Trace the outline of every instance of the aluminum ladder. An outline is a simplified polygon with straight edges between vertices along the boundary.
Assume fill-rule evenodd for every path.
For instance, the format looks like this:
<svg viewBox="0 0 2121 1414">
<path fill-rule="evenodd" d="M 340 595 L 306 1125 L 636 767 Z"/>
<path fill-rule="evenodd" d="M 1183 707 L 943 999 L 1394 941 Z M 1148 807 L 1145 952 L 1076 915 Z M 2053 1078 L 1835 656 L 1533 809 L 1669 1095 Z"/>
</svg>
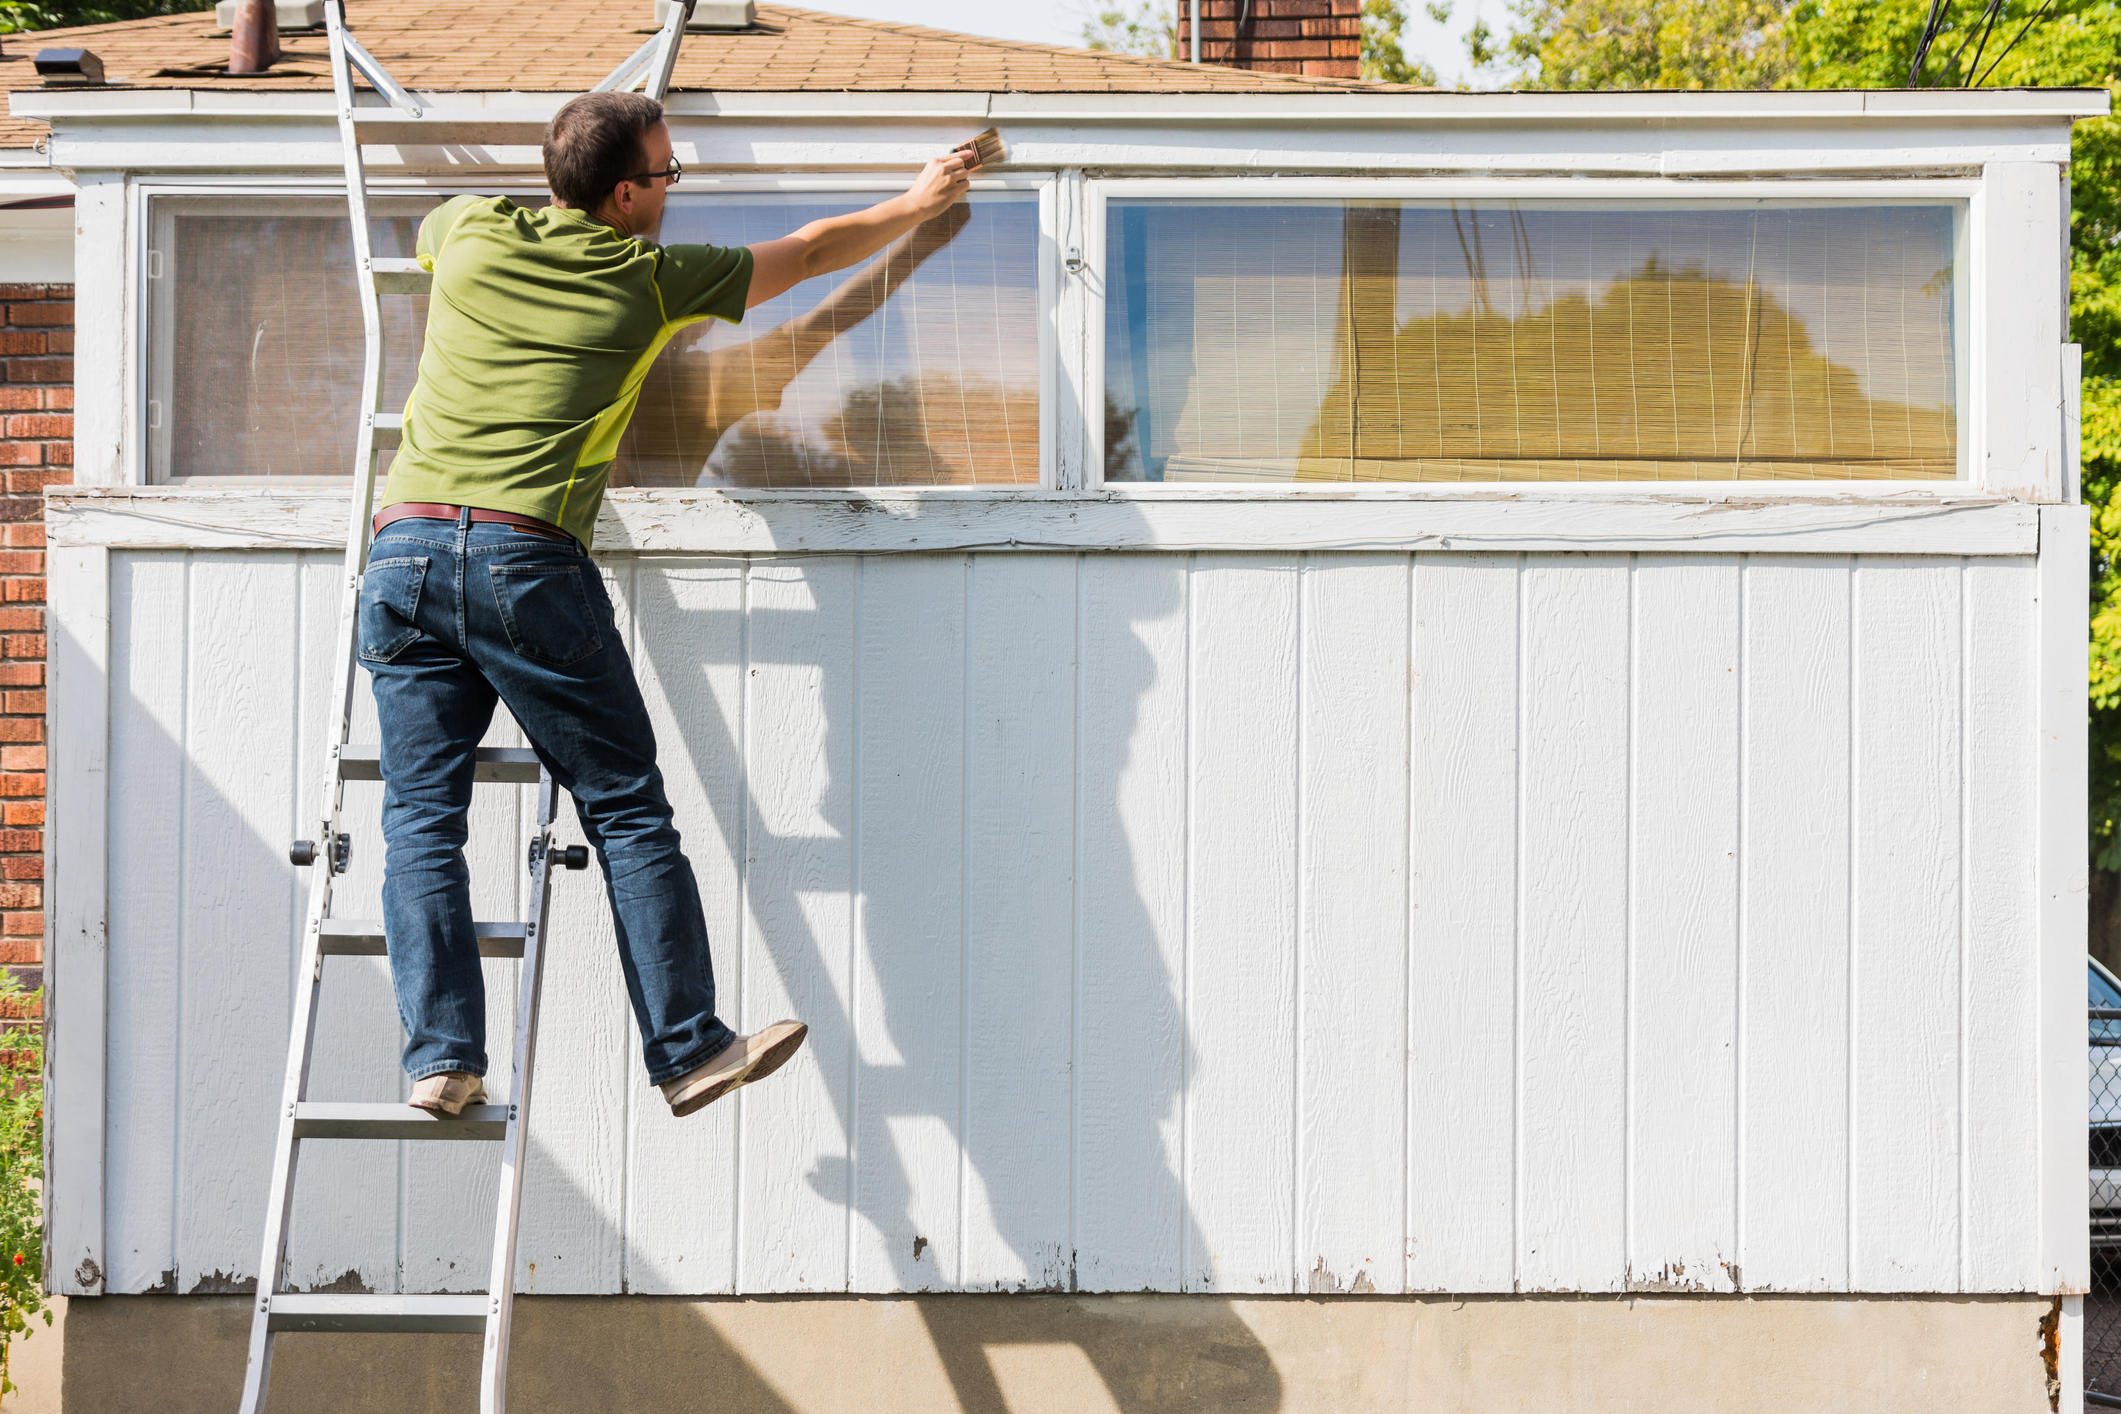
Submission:
<svg viewBox="0 0 2121 1414">
<path fill-rule="evenodd" d="M 435 1119 L 400 1102 L 319 1104 L 306 1098 L 326 956 L 385 956 L 383 923 L 334 916 L 333 883 L 347 865 L 352 840 L 341 828 L 345 781 L 381 779 L 378 747 L 348 741 L 356 677 L 357 605 L 368 552 L 377 454 L 396 446 L 403 413 L 383 409 L 381 296 L 427 294 L 432 279 L 416 260 L 374 257 L 370 243 L 364 145 L 536 144 L 542 140 L 543 115 L 427 107 L 399 86 L 348 30 L 343 0 L 324 0 L 330 57 L 365 338 L 362 391 L 331 702 L 332 733 L 315 839 L 295 842 L 289 859 L 312 869 L 278 1127 L 241 1407 L 242 1414 L 263 1414 L 275 1337 L 288 1332 L 402 1332 L 483 1333 L 480 1414 L 503 1414 L 512 1293 L 554 850 L 555 782 L 527 748 L 479 748 L 476 782 L 537 785 L 537 827 L 530 849 L 529 917 L 521 921 L 476 923 L 482 957 L 521 958 L 508 1103 L 470 1106 L 456 1119 Z M 485 1295 L 302 1294 L 281 1291 L 300 1142 L 338 1139 L 500 1142 L 502 1149 L 490 1279 Z M 663 98 L 696 0 L 676 0 L 656 33 L 596 88 L 609 92 L 645 83 L 649 97 Z M 354 72 L 359 72 L 389 106 L 356 106 Z M 566 868 L 586 868 L 587 850 L 575 845 L 558 856 Z"/>
</svg>

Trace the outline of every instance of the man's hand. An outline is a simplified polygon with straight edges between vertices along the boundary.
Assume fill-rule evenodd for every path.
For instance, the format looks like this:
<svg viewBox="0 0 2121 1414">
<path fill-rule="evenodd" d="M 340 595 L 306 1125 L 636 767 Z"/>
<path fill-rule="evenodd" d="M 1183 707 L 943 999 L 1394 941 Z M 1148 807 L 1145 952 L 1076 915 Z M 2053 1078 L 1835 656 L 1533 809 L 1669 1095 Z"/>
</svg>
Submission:
<svg viewBox="0 0 2121 1414">
<path fill-rule="evenodd" d="M 969 154 L 955 152 L 927 163 L 907 192 L 866 210 L 812 222 L 787 237 L 752 245 L 753 267 L 746 308 L 756 307 L 806 279 L 839 270 L 864 260 L 907 231 L 943 213 L 964 196 L 970 187 Z"/>
</svg>

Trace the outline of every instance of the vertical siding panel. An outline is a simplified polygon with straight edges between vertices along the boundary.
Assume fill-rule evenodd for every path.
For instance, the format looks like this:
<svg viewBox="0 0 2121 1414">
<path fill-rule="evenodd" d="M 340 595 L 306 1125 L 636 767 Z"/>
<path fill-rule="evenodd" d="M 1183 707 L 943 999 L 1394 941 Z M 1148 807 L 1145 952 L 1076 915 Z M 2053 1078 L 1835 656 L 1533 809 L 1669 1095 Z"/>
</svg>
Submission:
<svg viewBox="0 0 2121 1414">
<path fill-rule="evenodd" d="M 314 1141 L 303 1144 L 290 1225 L 287 1282 L 297 1291 L 332 1285 L 377 1291 L 398 1290 L 399 1144 L 383 1141 Z M 398 1021 L 385 958 L 331 958 L 325 963 L 308 1094 L 312 1100 L 385 1101 L 400 1098 Z M 324 805 L 320 793 L 332 735 L 331 700 L 338 664 L 335 659 L 337 621 L 345 582 L 343 555 L 319 551 L 298 557 L 299 688 L 290 837 L 312 837 Z M 334 886 L 335 913 L 341 917 L 378 918 L 383 854 L 377 818 L 381 784 L 358 783 L 348 788 L 342 828 L 354 842 L 347 873 Z M 305 918 L 310 870 L 287 869 L 290 913 L 298 923 Z M 366 673 L 354 679 L 358 705 L 367 709 L 361 741 L 376 741 Z M 264 1061 L 268 1043 L 260 1045 L 260 1073 L 278 1073 Z"/>
<path fill-rule="evenodd" d="M 858 951 L 854 973 L 855 1085 L 852 1288 L 867 1292 L 954 1287 L 963 1249 L 959 1232 L 960 1114 L 965 812 L 966 559 L 922 556 L 863 560 L 859 604 Z"/>
<path fill-rule="evenodd" d="M 1073 972 L 1075 621 L 1077 559 L 1073 557 L 992 555 L 971 560 L 969 586 L 969 834 L 967 889 L 965 1196 L 964 1285 L 1067 1289 L 1073 1278 L 1069 1237 Z"/>
<path fill-rule="evenodd" d="M 655 728 L 660 762 L 688 858 L 696 874 L 708 924 L 720 1015 L 728 1022 L 738 1014 L 741 924 L 740 873 L 742 794 L 738 749 L 743 674 L 743 569 L 741 561 L 643 558 L 637 562 L 634 606 L 638 625 L 636 663 Z M 640 1065 L 638 1036 L 627 1052 L 632 1109 L 628 1154 L 627 1287 L 631 1292 L 668 1295 L 726 1293 L 734 1290 L 736 1104 L 720 1102 L 682 1120 L 675 1119 Z"/>
<path fill-rule="evenodd" d="M 1186 870 L 1186 558 L 1178 555 L 1087 556 L 1082 562 L 1077 1015 L 1076 1032 L 1076 1247 L 1083 1290 L 1180 1290 L 1181 1248 L 1193 1220 L 1179 1183 L 1180 1127 L 1188 1048 L 1182 992 Z"/>
<path fill-rule="evenodd" d="M 1297 563 L 1293 556 L 1203 555 L 1192 576 L 1190 733 L 1192 782 L 1189 940 L 1190 1010 L 1197 1058 L 1188 1093 L 1186 1186 L 1205 1248 L 1188 1254 L 1187 1288 L 1256 1293 L 1292 1290 L 1295 996 L 1298 612 Z"/>
<path fill-rule="evenodd" d="M 296 575 L 292 554 L 239 553 L 195 556 L 190 575 L 184 796 L 180 820 L 185 850 L 178 1076 L 181 1111 L 176 1223 L 178 1290 L 226 1290 L 255 1276 L 277 1114 L 257 1101 L 258 1064 L 285 1055 L 295 920 L 287 884 L 286 839 L 294 781 Z"/>
<path fill-rule="evenodd" d="M 1528 556 L 1524 568 L 1521 701 L 1519 1040 L 1520 1067 L 1519 1274 L 1525 1290 L 1614 1290 L 1623 1284 L 1627 1083 L 1625 1047 L 1627 936 L 1629 569 L 1625 555 Z"/>
<path fill-rule="evenodd" d="M 184 553 L 118 553 L 111 555 L 112 603 L 109 844 L 108 1091 L 106 1098 L 106 1291 L 115 1294 L 174 1288 L 176 1262 L 173 1223 L 177 1174 L 180 947 L 180 913 L 186 893 L 188 837 L 183 831 L 188 579 Z M 160 829 L 138 829 L 139 821 L 163 821 Z"/>
<path fill-rule="evenodd" d="M 1635 568 L 1631 877 L 1632 931 L 1629 1276 L 1634 1287 L 1726 1291 L 1734 1289 L 1739 1259 L 1735 1237 L 1738 940 L 1740 562 L 1732 557 L 1644 555 Z"/>
<path fill-rule="evenodd" d="M 1966 1170 L 1965 1288 L 1984 1291 L 2038 1289 L 2039 1245 L 2025 1228 L 2028 1199 L 2038 1181 L 2037 1082 L 2037 729 L 2031 685 L 2036 678 L 2035 570 L 2032 560 L 1972 561 L 1966 568 L 1968 623 L 1967 891 L 1965 1026 L 1963 1045 L 1965 1122 L 1960 1145 Z"/>
<path fill-rule="evenodd" d="M 518 1291 L 531 1294 L 588 1294 L 619 1290 L 622 1262 L 626 1074 L 631 1026 L 610 912 L 599 870 L 554 872 L 549 913 L 550 951 L 545 955 L 538 1044 L 534 1065 L 531 1125 L 515 1276 Z M 617 646 L 632 643 L 631 559 L 602 567 L 615 610 Z M 559 808 L 553 832 L 556 851 L 585 841 L 571 799 Z M 506 1081 L 510 1066 L 508 1033 L 489 1033 L 489 1072 Z M 490 1180 L 467 1206 L 473 1213 L 491 1215 Z M 411 1145 L 408 1163 L 447 1163 L 420 1151 L 441 1146 Z M 408 1202 L 417 1208 L 428 1188 L 419 1180 L 408 1180 Z M 535 830 L 535 801 L 527 808 L 529 830 Z"/>
<path fill-rule="evenodd" d="M 756 563 L 749 574 L 746 773 L 750 804 L 747 895 L 750 931 L 746 938 L 741 1019 L 723 1018 L 749 1032 L 787 1015 L 805 1020 L 812 1030 L 806 1048 L 768 1084 L 738 1091 L 740 1164 L 738 1288 L 743 1291 L 840 1291 L 847 1286 L 848 1082 L 852 1040 L 848 1025 L 853 737 L 854 565 L 850 558 Z"/>
<path fill-rule="evenodd" d="M 1405 1284 L 1407 1070 L 1406 1035 L 1408 749 L 1410 568 L 1407 556 L 1311 556 L 1302 564 L 1302 848 L 1300 1123 L 1297 1260 L 1300 1278 L 1311 1291 L 1403 1291 Z"/>
<path fill-rule="evenodd" d="M 1745 1288 L 1772 1291 L 1845 1290 L 1849 1271 L 1849 881 L 1851 577 L 1846 558 L 1750 557 L 1745 573 L 1745 705 L 1744 992 L 1742 1273 Z"/>
<path fill-rule="evenodd" d="M 1408 1044 L 1408 1288 L 1423 1291 L 1508 1291 L 1516 1278 L 1512 1203 L 1516 1112 L 1515 1075 L 1519 572 L 1517 556 L 1439 553 L 1415 557 L 1412 695 L 1412 898 Z"/>
<path fill-rule="evenodd" d="M 1958 562 L 1895 557 L 1864 559 L 1857 568 L 1856 886 L 1854 1192 L 1854 1286 L 1863 1291 L 1953 1290 L 1958 1285 L 1961 782 L 1961 571 Z"/>
</svg>

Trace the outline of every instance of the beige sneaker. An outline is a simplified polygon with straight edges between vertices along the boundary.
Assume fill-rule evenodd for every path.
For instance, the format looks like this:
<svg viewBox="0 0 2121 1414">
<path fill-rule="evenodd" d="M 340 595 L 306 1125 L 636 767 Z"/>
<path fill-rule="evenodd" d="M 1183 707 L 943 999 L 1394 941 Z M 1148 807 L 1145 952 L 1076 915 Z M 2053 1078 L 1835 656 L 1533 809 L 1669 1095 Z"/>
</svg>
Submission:
<svg viewBox="0 0 2121 1414">
<path fill-rule="evenodd" d="M 409 1103 L 412 1107 L 446 1117 L 457 1117 L 467 1105 L 484 1103 L 487 1097 L 482 1079 L 464 1072 L 443 1072 L 426 1077 L 415 1084 Z"/>
<path fill-rule="evenodd" d="M 753 1035 L 741 1036 L 707 1063 L 659 1086 L 676 1117 L 689 1115 L 735 1089 L 772 1074 L 799 1050 L 807 1034 L 807 1026 L 800 1021 L 782 1020 Z"/>
</svg>

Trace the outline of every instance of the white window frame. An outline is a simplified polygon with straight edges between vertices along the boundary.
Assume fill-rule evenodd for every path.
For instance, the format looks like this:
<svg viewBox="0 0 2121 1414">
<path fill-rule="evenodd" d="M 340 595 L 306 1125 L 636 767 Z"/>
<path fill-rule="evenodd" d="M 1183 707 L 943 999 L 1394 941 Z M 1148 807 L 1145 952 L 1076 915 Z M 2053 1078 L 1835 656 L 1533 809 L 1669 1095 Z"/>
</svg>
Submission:
<svg viewBox="0 0 2121 1414">
<path fill-rule="evenodd" d="M 1584 201 L 1651 200 L 1670 202 L 1773 199 L 1814 201 L 1947 200 L 1965 203 L 1956 246 L 1963 263 L 1961 318 L 1966 320 L 1961 382 L 1965 413 L 1960 431 L 1961 475 L 1953 480 L 1814 480 L 1380 483 L 1318 482 L 1272 484 L 1104 482 L 1103 417 L 1083 418 L 1085 488 L 1113 498 L 1221 500 L 1315 496 L 1388 500 L 1405 498 L 1528 499 L 1755 496 L 1887 499 L 1915 492 L 1934 499 L 1991 499 L 1995 493 L 1983 482 L 1986 402 L 1987 253 L 1982 240 L 1984 184 L 1979 177 L 1872 180 L 1710 181 L 1649 178 L 1520 179 L 1506 178 L 1218 177 L 1185 178 L 1109 176 L 1086 181 L 1078 240 L 1083 254 L 1083 406 L 1101 406 L 1105 379 L 1106 206 L 1112 199 L 1337 200 L 1351 199 Z"/>
<path fill-rule="evenodd" d="M 154 202 L 162 198 L 215 198 L 251 201 L 345 199 L 344 182 L 291 180 L 283 176 L 254 180 L 159 180 L 134 184 L 131 225 L 137 234 L 129 272 L 134 293 L 125 462 L 126 484 L 141 486 L 223 488 L 247 486 L 327 489 L 351 483 L 351 474 L 320 476 L 195 475 L 155 480 L 156 445 L 166 443 L 172 417 L 165 407 L 157 426 L 150 415 L 173 352 L 159 345 L 170 337 L 172 320 L 155 318 L 162 295 L 151 267 L 157 253 Z M 1061 489 L 1061 386 L 1057 310 L 1060 293 L 1058 242 L 1061 211 L 1060 175 L 1051 171 L 975 178 L 974 192 L 1033 192 L 1038 196 L 1037 303 L 1039 333 L 1039 483 L 1009 486 L 892 486 L 856 488 L 871 493 L 997 498 Z M 688 174 L 681 193 L 804 193 L 888 196 L 906 190 L 905 176 L 870 173 L 783 175 Z M 471 181 L 461 177 L 370 181 L 371 198 L 451 196 L 468 192 L 542 196 L 550 190 L 541 177 Z M 847 488 L 790 488 L 776 493 L 791 498 L 844 498 Z"/>
</svg>

